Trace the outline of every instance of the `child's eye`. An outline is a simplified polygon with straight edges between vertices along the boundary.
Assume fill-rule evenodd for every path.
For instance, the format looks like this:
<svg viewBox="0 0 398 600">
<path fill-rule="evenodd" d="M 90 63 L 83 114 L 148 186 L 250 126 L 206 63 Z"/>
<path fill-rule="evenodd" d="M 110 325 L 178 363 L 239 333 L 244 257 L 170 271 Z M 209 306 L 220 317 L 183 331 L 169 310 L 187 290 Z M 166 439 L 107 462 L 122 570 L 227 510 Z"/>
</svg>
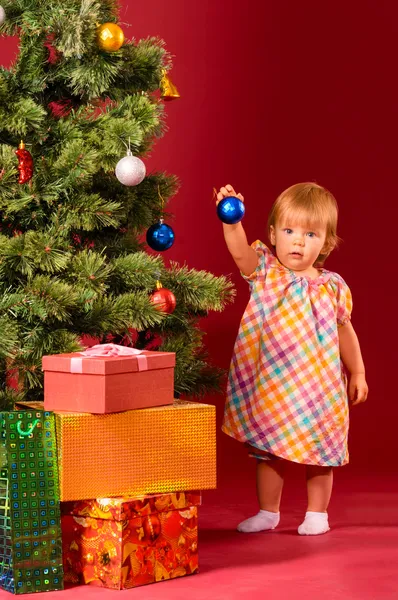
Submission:
<svg viewBox="0 0 398 600">
<path fill-rule="evenodd" d="M 312 238 L 313 237 L 314 237 L 317 235 L 313 232 L 308 232 L 307 235 Z"/>
<path fill-rule="evenodd" d="M 284 229 L 285 233 L 290 234 L 294 231 L 293 230 L 289 228 L 286 228 Z"/>
</svg>

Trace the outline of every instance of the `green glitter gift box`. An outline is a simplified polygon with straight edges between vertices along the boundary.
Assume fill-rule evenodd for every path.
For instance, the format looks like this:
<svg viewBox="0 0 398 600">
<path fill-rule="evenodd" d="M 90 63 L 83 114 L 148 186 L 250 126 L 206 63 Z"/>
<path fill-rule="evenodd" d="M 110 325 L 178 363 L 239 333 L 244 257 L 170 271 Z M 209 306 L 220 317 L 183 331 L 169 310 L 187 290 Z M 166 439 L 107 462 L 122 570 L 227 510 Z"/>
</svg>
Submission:
<svg viewBox="0 0 398 600">
<path fill-rule="evenodd" d="M 15 594 L 59 590 L 63 589 L 62 548 L 56 442 L 54 417 L 51 413 L 32 410 L 0 413 L 0 429 L 1 433 L 0 450 L 0 587 Z"/>
</svg>

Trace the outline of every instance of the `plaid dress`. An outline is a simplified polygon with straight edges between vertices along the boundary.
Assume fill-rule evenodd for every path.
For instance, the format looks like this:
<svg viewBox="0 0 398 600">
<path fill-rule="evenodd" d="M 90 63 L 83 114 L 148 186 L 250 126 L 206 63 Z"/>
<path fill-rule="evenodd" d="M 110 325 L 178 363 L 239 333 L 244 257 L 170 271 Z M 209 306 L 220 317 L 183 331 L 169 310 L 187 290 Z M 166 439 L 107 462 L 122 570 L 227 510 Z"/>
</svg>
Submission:
<svg viewBox="0 0 398 600">
<path fill-rule="evenodd" d="M 248 443 L 256 449 L 293 462 L 324 466 L 338 466 L 348 463 L 347 439 L 349 420 L 345 372 L 340 358 L 338 327 L 349 321 L 352 308 L 351 293 L 345 281 L 336 273 L 322 269 L 320 275 L 314 280 L 302 276 L 283 266 L 266 245 L 257 240 L 252 246 L 260 257 L 257 268 L 247 279 L 251 286 L 251 296 L 242 319 L 231 362 L 223 427 L 223 431 L 237 440 Z"/>
</svg>

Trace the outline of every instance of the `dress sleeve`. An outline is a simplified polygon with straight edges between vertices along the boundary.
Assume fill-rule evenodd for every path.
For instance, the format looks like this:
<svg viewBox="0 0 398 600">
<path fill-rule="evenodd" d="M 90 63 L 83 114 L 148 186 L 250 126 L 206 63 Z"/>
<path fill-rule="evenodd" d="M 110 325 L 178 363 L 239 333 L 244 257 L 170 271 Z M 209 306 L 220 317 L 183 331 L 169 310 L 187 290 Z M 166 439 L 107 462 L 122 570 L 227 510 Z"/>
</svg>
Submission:
<svg viewBox="0 0 398 600">
<path fill-rule="evenodd" d="M 247 276 L 241 273 L 242 277 L 250 283 L 261 279 L 265 280 L 268 268 L 273 257 L 271 250 L 262 242 L 259 240 L 257 240 L 250 245 L 256 252 L 258 256 L 258 263 L 256 268 L 251 274 Z"/>
<path fill-rule="evenodd" d="M 350 321 L 353 303 L 352 302 L 352 297 L 351 292 L 348 286 L 342 277 L 338 276 L 336 279 L 337 288 L 336 292 L 337 300 L 337 323 L 339 327 L 345 324 Z"/>
</svg>

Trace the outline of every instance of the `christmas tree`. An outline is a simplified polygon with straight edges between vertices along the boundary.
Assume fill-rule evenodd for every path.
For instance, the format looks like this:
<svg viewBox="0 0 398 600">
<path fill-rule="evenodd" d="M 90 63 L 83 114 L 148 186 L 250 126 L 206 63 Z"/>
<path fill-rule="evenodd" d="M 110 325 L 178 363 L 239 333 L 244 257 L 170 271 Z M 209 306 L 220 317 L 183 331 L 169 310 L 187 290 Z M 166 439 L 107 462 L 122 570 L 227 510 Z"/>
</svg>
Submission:
<svg viewBox="0 0 398 600">
<path fill-rule="evenodd" d="M 0 35 L 19 35 L 20 53 L 10 69 L 0 68 L 0 355 L 2 376 L 1 406 L 10 406 L 16 394 L 6 383 L 10 374 L 18 375 L 19 395 L 29 399 L 43 398 L 41 363 L 42 355 L 83 350 L 88 336 L 96 343 L 112 342 L 148 349 L 176 352 L 175 393 L 197 396 L 220 389 L 221 371 L 209 365 L 199 321 L 210 311 L 221 311 L 235 294 L 230 280 L 171 262 L 166 266 L 163 254 L 148 253 L 144 234 L 150 227 L 170 218 L 165 211 L 166 202 L 178 191 L 177 177 L 163 173 L 148 173 L 142 180 L 145 158 L 156 140 L 165 133 L 164 102 L 160 92 L 172 64 L 163 42 L 156 38 L 126 41 L 118 21 L 118 7 L 115 0 L 3 0 L 0 9 Z M 158 281 L 176 297 L 175 312 L 152 295 Z M 120 160 L 129 155 L 127 171 Z"/>
</svg>

